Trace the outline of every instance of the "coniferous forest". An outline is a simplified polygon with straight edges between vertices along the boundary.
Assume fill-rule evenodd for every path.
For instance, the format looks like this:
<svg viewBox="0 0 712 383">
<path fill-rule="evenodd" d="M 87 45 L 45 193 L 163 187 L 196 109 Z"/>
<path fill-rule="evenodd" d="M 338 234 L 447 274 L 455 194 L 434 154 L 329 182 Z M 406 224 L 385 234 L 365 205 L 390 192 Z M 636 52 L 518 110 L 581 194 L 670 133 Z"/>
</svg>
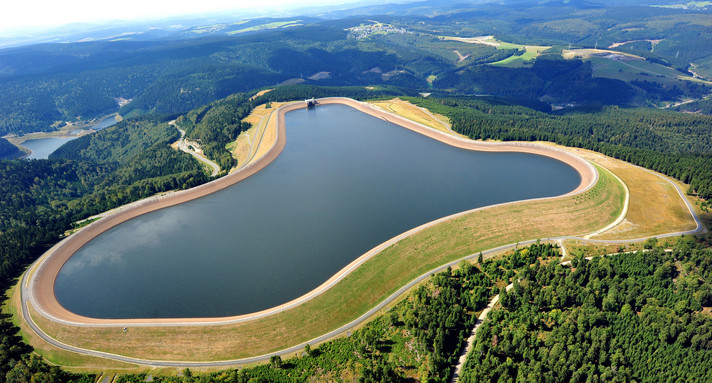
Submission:
<svg viewBox="0 0 712 383">
<path fill-rule="evenodd" d="M 462 377 L 463 382 L 498 381 L 576 382 L 599 381 L 620 382 L 709 381 L 712 377 L 710 367 L 712 363 L 712 319 L 709 315 L 712 293 L 709 277 L 712 252 L 691 238 L 681 239 L 670 251 L 658 246 L 646 252 L 574 260 L 570 265 L 562 266 L 557 262 L 526 264 L 518 269 L 513 289 L 500 292 L 501 308 L 493 311 L 477 336 L 475 345 Z"/>
</svg>

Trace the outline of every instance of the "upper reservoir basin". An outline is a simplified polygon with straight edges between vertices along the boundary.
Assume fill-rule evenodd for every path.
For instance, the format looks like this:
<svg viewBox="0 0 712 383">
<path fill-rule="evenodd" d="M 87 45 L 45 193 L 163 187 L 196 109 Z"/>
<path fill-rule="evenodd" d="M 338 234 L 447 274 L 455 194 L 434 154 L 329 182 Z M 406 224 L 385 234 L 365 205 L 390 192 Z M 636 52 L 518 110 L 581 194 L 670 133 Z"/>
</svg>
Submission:
<svg viewBox="0 0 712 383">
<path fill-rule="evenodd" d="M 379 244 L 410 229 L 438 218 L 478 207 L 518 200 L 565 194 L 580 185 L 580 175 L 569 165 L 551 158 L 532 154 L 477 152 L 452 147 L 343 105 L 323 105 L 314 109 L 289 112 L 286 119 L 286 146 L 277 159 L 252 177 L 211 195 L 134 218 L 103 233 L 84 246 L 65 263 L 55 282 L 55 296 L 65 308 L 77 314 L 98 318 L 184 318 L 233 316 L 270 308 L 294 299 L 317 287 L 349 263 Z"/>
</svg>

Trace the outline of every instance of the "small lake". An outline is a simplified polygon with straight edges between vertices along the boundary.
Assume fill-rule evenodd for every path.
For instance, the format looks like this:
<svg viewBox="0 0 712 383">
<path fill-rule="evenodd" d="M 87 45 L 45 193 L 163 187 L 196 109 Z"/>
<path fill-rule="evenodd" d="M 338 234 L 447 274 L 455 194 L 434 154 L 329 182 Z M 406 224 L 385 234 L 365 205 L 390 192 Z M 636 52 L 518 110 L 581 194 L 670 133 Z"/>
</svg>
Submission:
<svg viewBox="0 0 712 383">
<path fill-rule="evenodd" d="M 25 158 L 31 159 L 47 159 L 49 155 L 65 143 L 78 138 L 76 137 L 67 137 L 63 138 L 57 137 L 49 137 L 51 138 L 33 139 L 24 141 L 21 145 L 31 150 L 33 152 Z M 85 127 L 81 129 L 77 129 L 71 132 L 72 135 L 76 135 L 80 133 L 84 130 L 92 129 L 98 131 L 106 128 L 115 124 L 116 122 L 113 115 L 103 119 L 95 124 Z"/>
<path fill-rule="evenodd" d="M 483 153 L 454 148 L 343 105 L 324 105 L 311 110 L 288 112 L 286 120 L 287 145 L 276 160 L 257 174 L 224 190 L 193 201 L 140 216 L 115 227 L 91 241 L 70 258 L 61 270 L 55 284 L 56 299 L 67 309 L 78 314 L 98 318 L 220 317 L 250 313 L 285 303 L 312 290 L 359 256 L 381 243 L 412 228 L 435 219 L 469 209 L 510 201 L 564 194 L 579 186 L 581 176 L 570 166 L 547 157 L 521 153 Z"/>
<path fill-rule="evenodd" d="M 84 130 L 91 129 L 96 130 L 94 131 L 99 131 L 116 124 L 115 115 L 112 115 L 107 117 L 92 125 L 83 128 Z"/>
<path fill-rule="evenodd" d="M 21 145 L 31 150 L 31 154 L 25 158 L 32 159 L 47 159 L 50 154 L 65 143 L 78 138 L 76 137 L 69 137 L 65 138 L 53 137 L 48 138 L 34 139 L 24 141 Z"/>
</svg>

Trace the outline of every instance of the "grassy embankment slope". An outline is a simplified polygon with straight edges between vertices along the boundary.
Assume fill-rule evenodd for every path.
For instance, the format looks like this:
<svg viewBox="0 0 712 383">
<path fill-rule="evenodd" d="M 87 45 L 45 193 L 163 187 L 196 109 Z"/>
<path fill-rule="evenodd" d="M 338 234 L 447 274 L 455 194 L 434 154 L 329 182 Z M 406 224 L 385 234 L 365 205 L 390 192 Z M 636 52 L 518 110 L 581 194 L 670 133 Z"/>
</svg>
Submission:
<svg viewBox="0 0 712 383">
<path fill-rule="evenodd" d="M 617 175 L 628 187 L 630 195 L 629 208 L 624 220 L 618 225 L 603 233 L 590 237 L 595 240 L 617 240 L 622 242 L 607 245 L 576 240 L 570 240 L 564 241 L 564 245 L 569 250 L 567 259 L 572 259 L 572 252 L 580 251 L 587 254 L 602 253 L 611 253 L 621 251 L 635 251 L 643 248 L 643 243 L 626 243 L 626 239 L 653 237 L 663 234 L 685 231 L 695 229 L 695 223 L 691 216 L 687 207 L 672 184 L 677 185 L 682 191 L 686 190 L 689 186 L 675 179 L 637 167 L 623 161 L 604 156 L 598 153 L 584 150 L 580 150 L 578 154 L 607 168 Z M 701 210 L 698 203 L 699 199 L 694 196 L 684 195 L 705 227 L 709 229 L 712 224 L 712 212 Z M 675 243 L 676 237 L 665 239 L 671 243 Z"/>
<path fill-rule="evenodd" d="M 445 133 L 461 137 L 466 137 L 452 131 L 448 117 L 438 114 L 434 114 L 407 101 L 402 100 L 398 98 L 392 98 L 394 99 L 379 101 L 372 101 L 371 104 L 389 112 L 394 113 L 411 120 L 438 130 Z"/>
<path fill-rule="evenodd" d="M 601 178 L 595 187 L 581 195 L 545 201 L 524 202 L 480 210 L 433 226 L 397 243 L 370 260 L 327 292 L 297 308 L 267 318 L 235 325 L 199 327 L 134 328 L 125 333 L 115 328 L 81 328 L 55 324 L 35 314 L 33 318 L 47 332 L 60 341 L 78 346 L 142 358 L 181 360 L 214 360 L 238 358 L 269 353 L 312 339 L 348 322 L 375 305 L 407 282 L 443 263 L 504 244 L 530 239 L 566 235 L 582 235 L 604 227 L 619 215 L 623 206 L 624 188 L 605 170 L 599 168 Z M 666 217 L 677 217 L 679 225 L 666 226 L 664 222 L 653 222 L 640 212 L 647 202 L 645 191 L 648 181 L 639 173 L 645 171 L 595 153 L 575 150 L 595 163 L 612 168 L 631 190 L 631 207 L 626 218 L 641 230 L 662 230 L 669 233 L 675 227 L 689 227 L 689 222 L 676 204 L 656 203 L 656 213 Z M 78 357 L 49 347 L 25 332 L 28 341 L 35 346 L 40 354 L 57 363 L 73 366 L 97 366 L 95 359 Z M 666 199 L 677 196 L 668 190 L 662 198 Z M 117 363 L 107 362 L 106 368 L 113 368 Z M 407 103 L 399 103 L 401 108 L 407 109 Z M 411 113 L 421 113 L 411 108 Z"/>
<path fill-rule="evenodd" d="M 273 113 L 285 103 L 273 103 L 271 107 L 267 108 L 263 105 L 256 107 L 249 116 L 242 120 L 252 124 L 252 128 L 242 132 L 234 142 L 228 144 L 227 148 L 238 161 L 238 167 L 231 170 L 233 171 L 243 167 L 265 154 L 276 140 L 276 118 Z"/>
</svg>

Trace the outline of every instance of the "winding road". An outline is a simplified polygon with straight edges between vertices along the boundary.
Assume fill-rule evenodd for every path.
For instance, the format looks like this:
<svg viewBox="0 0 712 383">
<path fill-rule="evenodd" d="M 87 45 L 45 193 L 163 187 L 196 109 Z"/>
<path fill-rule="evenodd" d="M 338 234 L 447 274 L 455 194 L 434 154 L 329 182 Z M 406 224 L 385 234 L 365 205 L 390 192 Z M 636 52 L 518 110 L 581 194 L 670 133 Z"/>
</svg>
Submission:
<svg viewBox="0 0 712 383">
<path fill-rule="evenodd" d="M 168 122 L 172 125 L 180 132 L 181 136 L 179 140 L 176 144 L 178 148 L 182 151 L 191 155 L 197 159 L 211 168 L 212 170 L 211 176 L 214 177 L 220 172 L 220 167 L 216 163 L 201 155 L 191 148 L 194 144 L 189 143 L 184 139 L 186 132 L 175 125 L 175 120 Z"/>
</svg>

